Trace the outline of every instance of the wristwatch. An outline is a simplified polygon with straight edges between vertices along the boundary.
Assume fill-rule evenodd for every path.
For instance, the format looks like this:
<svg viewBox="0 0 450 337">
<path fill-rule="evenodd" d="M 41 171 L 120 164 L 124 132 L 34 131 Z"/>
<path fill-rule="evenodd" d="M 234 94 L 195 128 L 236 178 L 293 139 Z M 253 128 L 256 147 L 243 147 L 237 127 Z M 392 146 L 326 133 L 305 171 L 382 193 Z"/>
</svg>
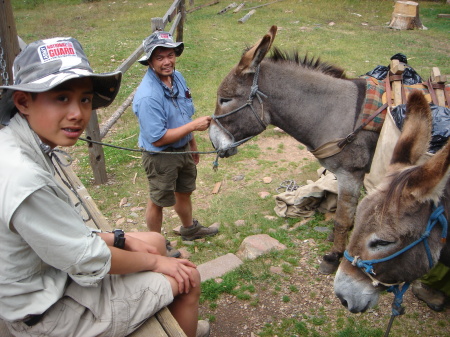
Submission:
<svg viewBox="0 0 450 337">
<path fill-rule="evenodd" d="M 122 249 L 124 249 L 125 245 L 125 235 L 124 231 L 120 229 L 115 229 L 117 230 L 113 230 L 114 236 L 114 247 Z"/>
</svg>

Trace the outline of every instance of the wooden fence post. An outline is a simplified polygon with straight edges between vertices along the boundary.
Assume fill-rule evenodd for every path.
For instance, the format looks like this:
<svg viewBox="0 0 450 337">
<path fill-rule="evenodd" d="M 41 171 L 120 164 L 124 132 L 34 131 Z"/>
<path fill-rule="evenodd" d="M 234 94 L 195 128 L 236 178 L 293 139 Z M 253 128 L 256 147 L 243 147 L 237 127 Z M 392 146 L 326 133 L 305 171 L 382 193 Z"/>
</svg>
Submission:
<svg viewBox="0 0 450 337">
<path fill-rule="evenodd" d="M 20 51 L 16 28 L 12 9 L 11 2 L 9 0 L 5 1 L 0 1 L 0 78 L 2 84 L 13 84 L 12 68 L 14 59 L 18 55 Z"/>
<path fill-rule="evenodd" d="M 172 26 L 169 32 L 173 35 L 176 29 L 176 41 L 183 41 L 183 27 L 186 15 L 185 0 L 174 0 L 172 4 L 166 13 L 163 18 L 151 18 L 151 32 L 158 30 L 164 30 L 168 22 L 172 22 Z M 86 138 L 99 143 L 112 126 L 130 104 L 134 95 L 134 91 L 122 105 L 106 123 L 106 126 L 101 131 L 98 122 L 98 117 L 96 111 L 92 111 L 91 119 L 86 130 Z M 94 177 L 94 184 L 103 184 L 107 182 L 107 177 L 105 159 L 103 148 L 100 144 L 89 143 L 88 147 L 90 162 Z M 143 48 L 141 44 L 132 55 L 117 69 L 124 73 L 137 59 L 143 52 Z M 194 1 L 190 0 L 188 1 L 192 5 Z"/>
<path fill-rule="evenodd" d="M 184 23 L 186 18 L 186 11 L 185 4 L 185 0 L 181 0 L 178 7 L 178 13 L 180 13 L 180 21 L 177 25 L 177 32 L 176 41 L 178 42 L 182 42 L 183 40 Z"/>
<path fill-rule="evenodd" d="M 105 184 L 107 181 L 107 177 L 105 159 L 104 151 L 102 145 L 97 144 L 93 143 L 89 143 L 88 148 L 90 163 L 93 172 L 94 178 L 94 184 L 98 185 L 101 184 Z M 99 142 L 101 142 L 97 111 L 93 109 L 90 120 L 87 127 L 85 131 L 87 139 Z"/>
</svg>

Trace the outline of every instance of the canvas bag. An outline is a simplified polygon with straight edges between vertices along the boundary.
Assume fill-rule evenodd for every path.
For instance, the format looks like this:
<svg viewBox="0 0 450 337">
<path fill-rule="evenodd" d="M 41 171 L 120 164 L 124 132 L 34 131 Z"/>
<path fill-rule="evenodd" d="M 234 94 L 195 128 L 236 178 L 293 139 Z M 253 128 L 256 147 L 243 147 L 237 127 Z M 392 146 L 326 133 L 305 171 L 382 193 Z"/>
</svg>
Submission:
<svg viewBox="0 0 450 337">
<path fill-rule="evenodd" d="M 286 191 L 275 196 L 275 206 L 274 210 L 278 216 L 291 218 L 300 217 L 312 217 L 317 210 L 323 213 L 331 212 L 335 212 L 337 205 L 337 195 L 338 191 L 337 180 L 335 175 L 322 167 L 317 172 L 320 177 L 316 182 L 308 181 L 306 185 L 301 186 L 294 191 Z"/>
<path fill-rule="evenodd" d="M 374 190 L 386 174 L 387 166 L 388 168 L 396 143 L 400 136 L 401 132 L 398 128 L 391 114 L 391 111 L 389 107 L 377 144 L 369 173 L 365 175 L 364 185 L 368 193 Z M 422 163 L 433 155 L 432 153 L 425 153 L 418 162 Z"/>
</svg>

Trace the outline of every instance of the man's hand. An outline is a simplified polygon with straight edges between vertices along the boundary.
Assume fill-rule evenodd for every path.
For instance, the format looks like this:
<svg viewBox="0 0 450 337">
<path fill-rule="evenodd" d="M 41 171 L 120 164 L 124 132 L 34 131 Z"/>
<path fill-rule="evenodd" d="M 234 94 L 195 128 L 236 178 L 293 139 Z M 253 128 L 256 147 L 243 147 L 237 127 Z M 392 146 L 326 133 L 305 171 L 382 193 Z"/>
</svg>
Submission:
<svg viewBox="0 0 450 337">
<path fill-rule="evenodd" d="M 200 117 L 192 121 L 192 122 L 194 126 L 194 131 L 203 131 L 207 129 L 208 129 L 212 119 L 211 116 L 202 116 L 204 117 Z"/>
</svg>

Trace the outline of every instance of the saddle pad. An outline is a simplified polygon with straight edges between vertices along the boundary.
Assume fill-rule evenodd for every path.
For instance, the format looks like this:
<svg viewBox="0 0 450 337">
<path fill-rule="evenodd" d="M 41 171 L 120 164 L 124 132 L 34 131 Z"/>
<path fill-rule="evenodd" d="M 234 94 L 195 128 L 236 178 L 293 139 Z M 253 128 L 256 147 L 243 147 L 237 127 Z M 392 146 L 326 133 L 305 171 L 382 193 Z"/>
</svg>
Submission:
<svg viewBox="0 0 450 337">
<path fill-rule="evenodd" d="M 363 107 L 362 118 L 363 123 L 380 107 L 387 101 L 385 90 L 385 80 L 378 80 L 370 76 L 362 76 L 362 78 L 366 79 L 366 95 Z M 364 130 L 380 132 L 386 116 L 387 109 L 385 109 L 369 123 L 364 128 Z M 429 103 L 432 103 L 432 99 L 427 87 L 420 83 L 412 85 L 403 85 L 406 97 L 406 99 L 413 90 L 421 90 Z M 450 84 L 444 87 L 446 91 L 450 93 Z"/>
<path fill-rule="evenodd" d="M 379 108 L 384 104 L 382 100 L 383 93 L 385 93 L 385 81 L 374 78 L 370 76 L 362 76 L 361 78 L 366 79 L 366 95 L 362 113 L 362 121 L 363 123 Z M 385 109 L 372 120 L 369 124 L 364 127 L 364 130 L 380 132 L 386 116 L 387 109 Z"/>
</svg>

